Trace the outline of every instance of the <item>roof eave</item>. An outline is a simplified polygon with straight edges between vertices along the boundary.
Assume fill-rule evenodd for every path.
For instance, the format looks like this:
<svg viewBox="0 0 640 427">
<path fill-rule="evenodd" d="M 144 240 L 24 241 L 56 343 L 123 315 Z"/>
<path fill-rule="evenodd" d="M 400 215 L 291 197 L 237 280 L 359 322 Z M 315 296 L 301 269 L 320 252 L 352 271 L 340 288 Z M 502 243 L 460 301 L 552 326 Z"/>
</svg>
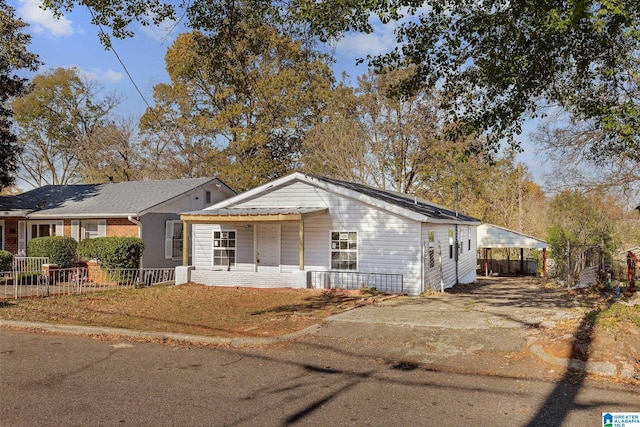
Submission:
<svg viewBox="0 0 640 427">
<path fill-rule="evenodd" d="M 0 211 L 0 219 L 4 217 L 25 217 L 32 211 L 26 210 L 9 210 L 7 211 Z"/>
<path fill-rule="evenodd" d="M 141 213 L 93 213 L 61 214 L 52 214 L 34 213 L 27 216 L 29 220 L 30 219 L 94 219 L 115 218 L 119 218 L 138 217 L 142 215 Z"/>
</svg>

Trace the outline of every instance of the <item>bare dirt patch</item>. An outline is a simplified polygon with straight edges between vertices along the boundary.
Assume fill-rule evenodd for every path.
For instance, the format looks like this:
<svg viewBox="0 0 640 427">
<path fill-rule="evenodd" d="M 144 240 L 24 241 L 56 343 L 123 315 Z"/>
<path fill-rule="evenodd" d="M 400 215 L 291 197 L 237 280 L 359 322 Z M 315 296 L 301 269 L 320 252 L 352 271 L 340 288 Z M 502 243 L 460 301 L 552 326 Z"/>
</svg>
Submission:
<svg viewBox="0 0 640 427">
<path fill-rule="evenodd" d="M 327 317 L 363 304 L 372 304 L 386 296 L 382 294 L 356 291 L 307 289 L 266 289 L 204 286 L 192 284 L 177 286 L 161 286 L 139 289 L 115 290 L 97 294 L 20 301 L 4 304 L 0 309 L 0 319 L 88 326 L 95 326 L 196 335 L 227 337 L 266 337 L 283 335 L 297 331 L 322 321 Z"/>
</svg>

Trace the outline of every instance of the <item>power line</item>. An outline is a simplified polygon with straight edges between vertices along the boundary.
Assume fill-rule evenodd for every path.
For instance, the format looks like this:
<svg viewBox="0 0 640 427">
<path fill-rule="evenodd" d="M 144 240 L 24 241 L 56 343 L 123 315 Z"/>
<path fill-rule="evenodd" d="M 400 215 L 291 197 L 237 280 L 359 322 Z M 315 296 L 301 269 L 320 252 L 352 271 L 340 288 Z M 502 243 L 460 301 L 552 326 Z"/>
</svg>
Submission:
<svg viewBox="0 0 640 427">
<path fill-rule="evenodd" d="M 94 12 L 90 6 L 86 5 L 86 6 L 90 13 L 94 22 L 96 22 L 96 26 L 97 26 L 102 37 L 106 40 L 108 40 L 108 48 L 112 51 L 128 77 L 128 78 L 143 101 L 147 107 L 151 108 L 151 106 L 137 84 L 134 80 L 130 72 L 113 45 L 109 36 L 103 29 L 101 25 L 97 21 Z"/>
</svg>

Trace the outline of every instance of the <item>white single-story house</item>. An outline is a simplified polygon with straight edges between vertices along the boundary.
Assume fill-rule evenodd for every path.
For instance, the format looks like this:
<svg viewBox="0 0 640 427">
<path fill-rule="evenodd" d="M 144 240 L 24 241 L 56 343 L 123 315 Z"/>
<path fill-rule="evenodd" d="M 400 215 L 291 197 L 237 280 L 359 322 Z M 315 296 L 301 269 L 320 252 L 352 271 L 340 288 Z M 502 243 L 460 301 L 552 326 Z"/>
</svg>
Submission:
<svg viewBox="0 0 640 427">
<path fill-rule="evenodd" d="M 222 286 L 348 288 L 374 287 L 380 290 L 416 295 L 426 290 L 450 288 L 457 283 L 468 283 L 476 280 L 476 231 L 478 220 L 408 195 L 324 177 L 294 173 L 223 201 L 202 210 L 180 214 L 187 233 L 191 224 L 192 263 L 177 268 L 177 283 L 192 282 Z"/>
</svg>

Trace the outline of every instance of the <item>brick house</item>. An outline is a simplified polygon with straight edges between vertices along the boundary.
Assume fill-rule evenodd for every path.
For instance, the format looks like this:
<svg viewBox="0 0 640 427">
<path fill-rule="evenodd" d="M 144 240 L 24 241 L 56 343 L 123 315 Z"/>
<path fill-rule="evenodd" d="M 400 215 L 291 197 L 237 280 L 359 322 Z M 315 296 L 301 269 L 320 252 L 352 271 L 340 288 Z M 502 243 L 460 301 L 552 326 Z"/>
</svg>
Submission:
<svg viewBox="0 0 640 427">
<path fill-rule="evenodd" d="M 183 227 L 179 216 L 180 212 L 201 209 L 235 195 L 234 191 L 218 179 L 206 178 L 147 181 L 132 181 L 115 183 L 68 185 L 49 185 L 14 196 L 0 196 L 0 248 L 16 254 L 26 253 L 27 243 L 32 238 L 57 235 L 69 236 L 79 241 L 87 238 L 117 236 L 128 237 L 141 237 L 145 244 L 142 262 L 144 267 L 173 267 L 181 264 Z"/>
</svg>

